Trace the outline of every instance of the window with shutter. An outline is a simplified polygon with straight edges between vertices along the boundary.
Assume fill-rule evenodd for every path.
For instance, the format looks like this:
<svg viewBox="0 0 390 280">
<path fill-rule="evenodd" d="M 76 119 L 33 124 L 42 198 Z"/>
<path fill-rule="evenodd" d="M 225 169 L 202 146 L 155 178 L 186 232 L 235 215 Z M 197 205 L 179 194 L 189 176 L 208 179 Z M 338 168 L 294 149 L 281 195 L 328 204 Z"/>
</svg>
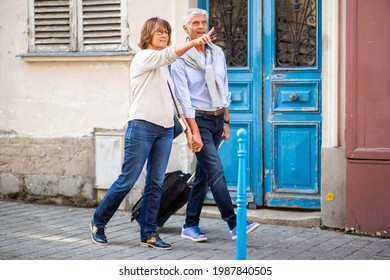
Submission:
<svg viewBox="0 0 390 280">
<path fill-rule="evenodd" d="M 128 50 L 127 34 L 127 0 L 30 0 L 30 37 L 29 52 L 90 52 L 113 51 L 123 51 Z"/>
</svg>

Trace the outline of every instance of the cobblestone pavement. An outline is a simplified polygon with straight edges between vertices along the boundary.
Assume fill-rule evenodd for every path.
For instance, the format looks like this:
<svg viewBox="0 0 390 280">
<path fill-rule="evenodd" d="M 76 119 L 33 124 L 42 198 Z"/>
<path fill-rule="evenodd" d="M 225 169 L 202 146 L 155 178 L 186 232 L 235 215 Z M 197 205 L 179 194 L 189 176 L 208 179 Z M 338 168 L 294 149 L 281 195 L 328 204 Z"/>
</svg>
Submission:
<svg viewBox="0 0 390 280">
<path fill-rule="evenodd" d="M 207 234 L 209 241 L 201 244 L 180 238 L 180 229 L 185 217 L 178 215 L 174 215 L 169 219 L 164 227 L 159 229 L 160 236 L 174 248 L 170 251 L 164 251 L 140 247 L 139 227 L 136 222 L 130 223 L 130 213 L 125 211 L 118 211 L 107 226 L 106 232 L 109 242 L 109 246 L 100 246 L 93 243 L 90 238 L 89 225 L 94 209 L 52 205 L 33 204 L 6 200 L 0 200 L 0 259 L 5 260 L 125 260 L 232 260 L 236 259 L 235 242 L 231 240 L 225 223 L 220 219 L 202 218 L 200 226 L 203 232 Z M 247 236 L 247 260 L 390 260 L 390 239 L 353 235 L 331 230 L 322 230 L 318 228 L 301 228 L 266 224 L 262 224 L 260 228 Z"/>
</svg>

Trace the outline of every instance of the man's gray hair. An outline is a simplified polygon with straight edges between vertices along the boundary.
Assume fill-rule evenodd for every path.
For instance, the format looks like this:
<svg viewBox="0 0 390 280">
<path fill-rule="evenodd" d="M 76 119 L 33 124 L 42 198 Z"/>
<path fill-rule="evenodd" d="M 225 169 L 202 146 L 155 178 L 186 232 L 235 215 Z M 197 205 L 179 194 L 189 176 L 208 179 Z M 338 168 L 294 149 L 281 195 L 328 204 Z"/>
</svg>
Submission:
<svg viewBox="0 0 390 280">
<path fill-rule="evenodd" d="M 186 11 L 184 16 L 183 19 L 184 25 L 187 26 L 189 22 L 190 22 L 193 15 L 196 15 L 200 14 L 205 16 L 207 21 L 208 21 L 208 12 L 205 10 L 197 8 L 191 8 Z"/>
</svg>

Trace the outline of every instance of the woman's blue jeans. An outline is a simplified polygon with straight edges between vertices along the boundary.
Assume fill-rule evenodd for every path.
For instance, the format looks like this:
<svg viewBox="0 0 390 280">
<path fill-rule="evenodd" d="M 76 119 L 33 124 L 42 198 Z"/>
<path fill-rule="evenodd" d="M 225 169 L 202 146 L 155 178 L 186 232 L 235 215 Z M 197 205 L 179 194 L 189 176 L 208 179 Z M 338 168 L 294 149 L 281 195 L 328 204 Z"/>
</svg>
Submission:
<svg viewBox="0 0 390 280">
<path fill-rule="evenodd" d="M 127 130 L 125 136 L 125 151 L 124 160 L 121 173 L 117 179 L 111 186 L 100 203 L 95 212 L 93 219 L 94 225 L 100 227 L 104 227 L 109 221 L 117 210 L 120 204 L 132 188 L 140 175 L 147 160 L 146 172 L 146 176 L 142 206 L 140 212 L 141 240 L 144 241 L 148 238 L 156 235 L 157 221 L 157 216 L 159 208 L 163 182 L 171 150 L 173 137 L 173 128 L 166 128 L 141 120 L 129 121 Z"/>
<path fill-rule="evenodd" d="M 228 224 L 229 229 L 233 229 L 236 225 L 236 217 L 224 174 L 223 167 L 218 154 L 218 147 L 222 139 L 224 121 L 223 114 L 218 116 L 214 116 L 196 113 L 196 121 L 199 128 L 203 144 L 204 144 L 200 152 L 196 153 L 197 161 L 195 173 L 196 172 L 186 211 L 186 226 L 198 226 L 199 224 L 201 210 L 209 188 L 210 188 L 217 206 L 221 214 L 222 219 Z"/>
</svg>

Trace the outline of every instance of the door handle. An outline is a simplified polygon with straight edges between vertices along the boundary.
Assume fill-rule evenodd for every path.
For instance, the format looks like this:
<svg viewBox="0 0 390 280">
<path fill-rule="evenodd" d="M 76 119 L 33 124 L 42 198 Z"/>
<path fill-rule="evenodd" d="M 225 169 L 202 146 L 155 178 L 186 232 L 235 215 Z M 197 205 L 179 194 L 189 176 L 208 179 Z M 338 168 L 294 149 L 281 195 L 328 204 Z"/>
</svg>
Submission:
<svg viewBox="0 0 390 280">
<path fill-rule="evenodd" d="M 294 102 L 298 100 L 299 95 L 296 93 L 291 93 L 289 97 L 289 100 L 292 102 Z"/>
</svg>

